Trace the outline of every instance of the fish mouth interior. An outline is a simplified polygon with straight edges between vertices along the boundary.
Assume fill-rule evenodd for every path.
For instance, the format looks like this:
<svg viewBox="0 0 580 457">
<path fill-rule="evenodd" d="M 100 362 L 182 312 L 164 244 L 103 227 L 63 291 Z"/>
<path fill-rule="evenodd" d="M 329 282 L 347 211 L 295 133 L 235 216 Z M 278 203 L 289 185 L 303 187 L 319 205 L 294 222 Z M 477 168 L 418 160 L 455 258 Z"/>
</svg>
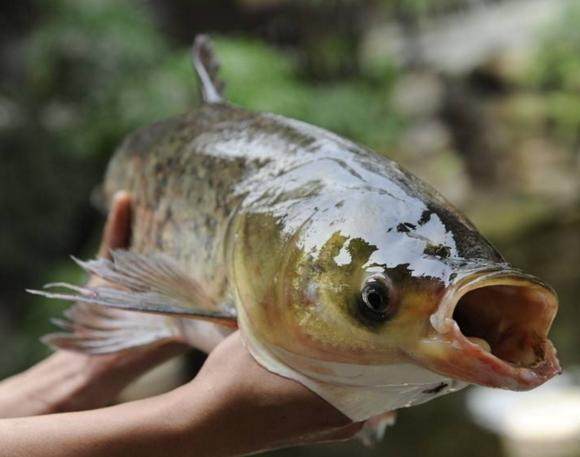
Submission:
<svg viewBox="0 0 580 457">
<path fill-rule="evenodd" d="M 461 295 L 454 308 L 452 316 L 462 334 L 472 343 L 504 362 L 518 368 L 534 368 L 544 361 L 546 356 L 547 335 L 556 312 L 557 306 L 556 299 L 552 291 L 542 286 L 524 281 L 505 280 L 503 284 L 501 280 L 482 284 L 468 290 Z"/>
</svg>

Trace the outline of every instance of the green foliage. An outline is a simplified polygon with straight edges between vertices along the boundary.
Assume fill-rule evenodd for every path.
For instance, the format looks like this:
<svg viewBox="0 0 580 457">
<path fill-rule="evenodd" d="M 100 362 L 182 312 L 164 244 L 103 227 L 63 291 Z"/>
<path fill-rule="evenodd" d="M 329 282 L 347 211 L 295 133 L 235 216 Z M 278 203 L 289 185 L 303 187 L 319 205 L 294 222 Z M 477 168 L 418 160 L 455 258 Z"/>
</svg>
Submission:
<svg viewBox="0 0 580 457">
<path fill-rule="evenodd" d="M 339 81 L 320 85 L 305 82 L 298 77 L 299 71 L 297 62 L 294 58 L 262 43 L 241 38 L 227 39 L 216 40 L 218 54 L 222 62 L 223 77 L 227 83 L 227 96 L 232 102 L 253 110 L 274 112 L 303 120 L 324 127 L 381 150 L 385 150 L 395 143 L 402 121 L 391 109 L 390 100 L 390 89 L 393 78 L 387 63 L 383 64 L 383 78 L 377 77 L 381 64 L 369 66 L 369 72 L 357 79 Z"/>
<path fill-rule="evenodd" d="M 568 144 L 573 145 L 580 137 L 580 26 L 580 3 L 571 1 L 561 19 L 548 30 L 542 46 L 538 53 L 525 81 L 531 89 L 540 93 L 544 99 L 546 117 L 557 137 Z"/>
<path fill-rule="evenodd" d="M 50 1 L 51 8 L 43 25 L 32 35 L 28 48 L 28 96 L 43 107 L 40 117 L 42 123 L 68 153 L 87 156 L 108 155 L 118 139 L 129 131 L 158 119 L 185 111 L 195 105 L 195 87 L 188 50 L 173 50 L 154 25 L 146 10 L 125 2 L 101 1 L 76 2 L 71 0 Z M 378 146 L 392 143 L 396 122 L 388 115 L 388 78 L 384 78 L 379 85 L 370 83 L 370 78 L 335 83 L 331 86 L 318 87 L 307 84 L 300 79 L 298 66 L 293 56 L 260 43 L 241 38 L 218 39 L 218 49 L 230 98 L 241 105 L 252 109 L 273 111 L 310 121 Z"/>
<path fill-rule="evenodd" d="M 171 51 L 167 40 L 155 27 L 147 11 L 130 2 L 57 0 L 45 3 L 47 16 L 41 26 L 32 35 L 27 49 L 28 73 L 28 96 L 36 104 L 42 105 L 41 122 L 68 153 L 85 155 L 108 154 L 119 138 L 130 130 L 154 120 L 183 110 L 196 100 L 187 55 Z"/>
<path fill-rule="evenodd" d="M 580 92 L 580 29 L 578 25 L 580 21 L 580 4 L 576 2 L 570 2 L 565 12 L 557 23 L 552 25 L 547 32 L 535 66 L 530 74 L 530 81 L 539 88 L 550 89 L 560 89 L 572 92 Z"/>
</svg>

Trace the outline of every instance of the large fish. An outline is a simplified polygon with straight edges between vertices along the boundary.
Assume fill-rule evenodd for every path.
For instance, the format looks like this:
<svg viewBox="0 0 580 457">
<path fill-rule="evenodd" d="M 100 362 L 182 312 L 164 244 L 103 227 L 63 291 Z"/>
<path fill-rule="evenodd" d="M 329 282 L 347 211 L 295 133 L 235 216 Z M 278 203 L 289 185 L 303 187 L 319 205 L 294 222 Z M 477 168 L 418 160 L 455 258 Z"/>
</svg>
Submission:
<svg viewBox="0 0 580 457">
<path fill-rule="evenodd" d="M 472 384 L 523 391 L 540 385 L 560 371 L 554 348 L 547 336 L 558 307 L 555 292 L 538 279 L 512 268 L 473 225 L 435 190 L 387 158 L 321 128 L 278 115 L 249 112 L 226 102 L 208 39 L 199 36 L 194 46 L 194 65 L 201 83 L 203 103 L 195 111 L 153 124 L 128 136 L 110 163 L 104 189 L 109 199 L 119 190 L 129 191 L 135 204 L 131 250 L 113 252 L 113 259 L 78 262 L 84 269 L 107 280 L 107 285 L 79 287 L 62 283 L 63 292 L 43 291 L 43 295 L 77 302 L 60 322 L 65 331 L 45 338 L 51 346 L 93 354 L 115 352 L 174 338 L 208 351 L 238 326 L 253 357 L 270 371 L 301 382 L 355 421 L 424 402 Z"/>
</svg>

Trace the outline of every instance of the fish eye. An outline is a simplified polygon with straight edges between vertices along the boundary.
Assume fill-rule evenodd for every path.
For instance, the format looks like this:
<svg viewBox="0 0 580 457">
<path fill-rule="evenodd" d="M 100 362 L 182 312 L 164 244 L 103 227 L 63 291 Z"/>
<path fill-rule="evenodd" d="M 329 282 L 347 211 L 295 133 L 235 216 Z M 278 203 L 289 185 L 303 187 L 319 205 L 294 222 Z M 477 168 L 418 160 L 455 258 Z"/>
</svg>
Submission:
<svg viewBox="0 0 580 457">
<path fill-rule="evenodd" d="M 389 285 L 385 281 L 380 278 L 369 278 L 366 282 L 362 289 L 360 303 L 359 305 L 361 313 L 366 317 L 378 321 L 382 321 L 387 319 L 392 315 L 393 309 L 391 305 L 391 293 Z"/>
</svg>

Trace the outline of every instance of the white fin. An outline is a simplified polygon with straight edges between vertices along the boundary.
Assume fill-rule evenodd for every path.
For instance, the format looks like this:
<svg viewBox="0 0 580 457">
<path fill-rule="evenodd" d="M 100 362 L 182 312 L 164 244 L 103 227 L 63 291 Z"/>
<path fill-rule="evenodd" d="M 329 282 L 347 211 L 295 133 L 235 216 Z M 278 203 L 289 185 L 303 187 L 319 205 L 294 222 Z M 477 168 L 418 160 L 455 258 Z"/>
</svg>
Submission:
<svg viewBox="0 0 580 457">
<path fill-rule="evenodd" d="M 207 35 L 198 35 L 195 40 L 193 47 L 193 63 L 194 69 L 198 77 L 200 84 L 200 89 L 202 98 L 205 103 L 219 103 L 223 101 L 223 93 L 225 85 L 223 81 L 219 79 L 219 69 L 220 65 L 218 60 L 213 51 L 211 41 Z"/>
<path fill-rule="evenodd" d="M 112 261 L 101 259 L 85 262 L 74 259 L 87 272 L 106 280 L 106 284 L 81 287 L 66 283 L 55 283 L 46 285 L 45 288 L 63 288 L 70 292 L 56 292 L 29 290 L 30 293 L 45 297 L 127 310 L 204 320 L 230 327 L 237 327 L 235 309 L 217 305 L 215 300 L 206 293 L 200 285 L 186 274 L 170 259 L 159 254 L 145 255 L 123 250 L 112 251 Z"/>
<path fill-rule="evenodd" d="M 181 340 L 180 330 L 175 319 L 162 316 L 131 312 L 82 303 L 77 303 L 64 312 L 65 319 L 54 319 L 52 322 L 63 330 L 63 332 L 48 334 L 41 339 L 44 343 L 54 348 L 96 355 L 118 352 L 126 349 L 144 346 L 166 340 Z"/>
</svg>

